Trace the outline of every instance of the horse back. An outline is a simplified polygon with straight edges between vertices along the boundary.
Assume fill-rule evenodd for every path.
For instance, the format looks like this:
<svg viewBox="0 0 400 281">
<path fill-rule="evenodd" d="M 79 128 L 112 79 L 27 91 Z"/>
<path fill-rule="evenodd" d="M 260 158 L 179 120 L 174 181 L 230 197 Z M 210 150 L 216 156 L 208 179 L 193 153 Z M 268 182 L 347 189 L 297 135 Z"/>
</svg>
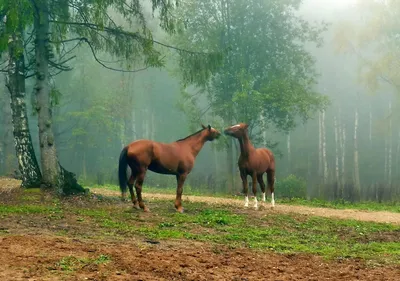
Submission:
<svg viewBox="0 0 400 281">
<path fill-rule="evenodd" d="M 263 169 L 266 171 L 267 170 L 275 170 L 275 160 L 274 155 L 271 150 L 270 150 L 266 148 L 260 148 L 256 150 L 257 154 L 261 162 L 264 167 Z"/>
<path fill-rule="evenodd" d="M 140 162 L 145 163 L 150 163 L 152 158 L 153 158 L 154 142 L 150 140 L 142 139 L 134 141 L 127 146 L 127 152 L 128 158 L 133 159 L 133 158 Z"/>
</svg>

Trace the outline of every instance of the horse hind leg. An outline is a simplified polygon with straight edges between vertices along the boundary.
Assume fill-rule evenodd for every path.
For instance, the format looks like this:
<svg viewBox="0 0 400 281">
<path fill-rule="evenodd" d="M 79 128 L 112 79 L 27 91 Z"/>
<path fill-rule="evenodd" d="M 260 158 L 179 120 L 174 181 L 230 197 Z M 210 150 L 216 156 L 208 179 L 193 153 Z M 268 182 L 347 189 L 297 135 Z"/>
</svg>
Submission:
<svg viewBox="0 0 400 281">
<path fill-rule="evenodd" d="M 131 196 L 131 200 L 134 208 L 137 209 L 139 209 L 139 205 L 134 193 L 133 187 L 135 183 L 135 178 L 132 174 L 128 182 L 129 191 Z"/>
<path fill-rule="evenodd" d="M 265 202 L 266 200 L 266 195 L 265 184 L 263 180 L 263 174 L 257 176 L 257 180 L 260 186 L 262 193 L 262 201 Z"/>
<path fill-rule="evenodd" d="M 267 174 L 268 188 L 270 190 L 271 194 L 271 203 L 273 209 L 275 207 L 274 192 L 275 175 L 275 171 L 273 170 L 267 170 Z"/>
<path fill-rule="evenodd" d="M 252 177 L 252 189 L 254 197 L 254 209 L 256 209 L 257 211 L 258 207 L 257 192 L 257 175 L 254 173 Z"/>
<path fill-rule="evenodd" d="M 135 184 L 135 187 L 137 195 L 138 203 L 140 208 L 144 210 L 142 211 L 148 212 L 149 210 L 145 205 L 143 201 L 141 191 L 142 193 L 142 187 L 147 169 L 143 169 L 137 176 Z"/>
</svg>

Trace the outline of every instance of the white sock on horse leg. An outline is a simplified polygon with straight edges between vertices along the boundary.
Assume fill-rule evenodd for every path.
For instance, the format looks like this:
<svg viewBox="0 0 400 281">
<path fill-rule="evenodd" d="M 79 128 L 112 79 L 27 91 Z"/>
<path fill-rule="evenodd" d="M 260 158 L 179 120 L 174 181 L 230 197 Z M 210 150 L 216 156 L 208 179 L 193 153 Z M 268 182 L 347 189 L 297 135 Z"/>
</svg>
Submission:
<svg viewBox="0 0 400 281">
<path fill-rule="evenodd" d="M 249 200 L 248 196 L 245 196 L 245 207 L 248 207 Z"/>
<path fill-rule="evenodd" d="M 254 198 L 254 208 L 257 209 L 258 207 L 258 201 L 256 195 Z"/>
<path fill-rule="evenodd" d="M 273 191 L 271 194 L 271 202 L 273 208 L 275 206 L 274 193 Z"/>
<path fill-rule="evenodd" d="M 262 201 L 264 201 L 265 203 L 266 199 L 266 194 L 264 191 L 262 194 Z"/>
</svg>

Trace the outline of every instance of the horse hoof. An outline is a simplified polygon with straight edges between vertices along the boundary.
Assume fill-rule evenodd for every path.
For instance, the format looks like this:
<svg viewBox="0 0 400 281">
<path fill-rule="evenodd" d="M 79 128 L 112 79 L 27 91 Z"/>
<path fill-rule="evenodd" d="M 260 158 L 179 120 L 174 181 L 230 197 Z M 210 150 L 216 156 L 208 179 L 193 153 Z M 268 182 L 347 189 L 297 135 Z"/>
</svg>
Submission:
<svg viewBox="0 0 400 281">
<path fill-rule="evenodd" d="M 133 205 L 133 207 L 134 209 L 139 210 L 140 209 L 139 205 Z"/>
<path fill-rule="evenodd" d="M 180 208 L 179 209 L 178 207 L 177 212 L 182 213 L 184 213 L 184 208 L 182 207 Z"/>
<path fill-rule="evenodd" d="M 150 212 L 149 208 L 145 207 L 144 207 L 143 211 L 146 212 Z"/>
</svg>

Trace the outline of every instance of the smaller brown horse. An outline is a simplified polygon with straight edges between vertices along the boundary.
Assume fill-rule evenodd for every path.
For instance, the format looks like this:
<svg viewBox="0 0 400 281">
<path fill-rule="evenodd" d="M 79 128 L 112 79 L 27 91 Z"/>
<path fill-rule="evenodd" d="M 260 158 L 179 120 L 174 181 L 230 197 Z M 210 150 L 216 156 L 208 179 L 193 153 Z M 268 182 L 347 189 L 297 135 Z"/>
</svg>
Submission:
<svg viewBox="0 0 400 281">
<path fill-rule="evenodd" d="M 256 193 L 257 193 L 257 180 L 262 190 L 262 200 L 266 202 L 265 185 L 263 179 L 263 174 L 267 172 L 267 177 L 268 187 L 271 193 L 271 203 L 273 208 L 275 206 L 274 195 L 275 169 L 275 161 L 273 153 L 269 149 L 261 148 L 256 149 L 251 142 L 248 135 L 248 125 L 244 123 L 239 123 L 239 124 L 229 127 L 224 130 L 224 134 L 231 136 L 239 140 L 240 148 L 241 153 L 239 157 L 238 164 L 240 175 L 242 180 L 243 190 L 245 194 L 245 207 L 248 207 L 248 186 L 247 177 L 249 174 L 252 178 L 252 188 L 255 199 L 254 208 L 257 209 L 258 205 Z"/>
<path fill-rule="evenodd" d="M 122 149 L 119 161 L 119 182 L 123 200 L 125 196 L 128 184 L 132 202 L 135 208 L 142 208 L 145 212 L 150 210 L 145 206 L 141 196 L 143 182 L 147 171 L 148 170 L 161 174 L 175 175 L 177 180 L 177 186 L 175 206 L 178 212 L 183 212 L 181 200 L 183 189 L 183 185 L 188 175 L 191 171 L 194 165 L 195 159 L 202 148 L 206 141 L 212 141 L 220 136 L 220 132 L 209 125 L 207 127 L 202 125 L 203 129 L 187 137 L 171 143 L 164 143 L 143 139 L 135 141 Z M 131 175 L 128 182 L 126 172 L 128 164 L 131 170 Z M 133 189 L 133 185 L 135 185 L 138 200 L 136 200 Z"/>
</svg>

